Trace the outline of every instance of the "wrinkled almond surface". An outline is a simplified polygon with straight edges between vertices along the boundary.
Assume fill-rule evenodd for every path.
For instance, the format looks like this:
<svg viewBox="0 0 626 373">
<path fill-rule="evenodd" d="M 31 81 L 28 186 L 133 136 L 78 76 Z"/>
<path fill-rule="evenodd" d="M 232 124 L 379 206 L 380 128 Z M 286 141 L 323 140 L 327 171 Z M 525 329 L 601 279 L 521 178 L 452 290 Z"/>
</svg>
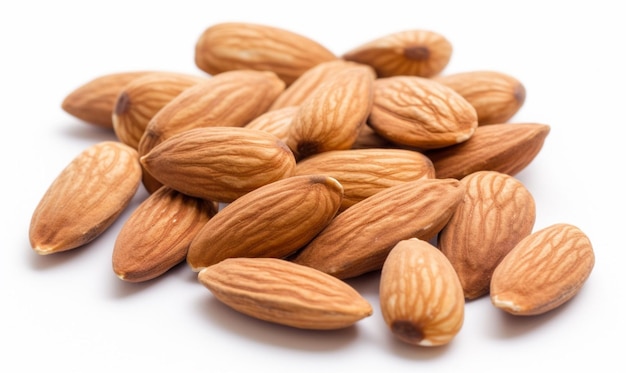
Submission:
<svg viewBox="0 0 626 373">
<path fill-rule="evenodd" d="M 262 114 L 244 126 L 244 127 L 268 132 L 274 135 L 286 143 L 289 132 L 289 127 L 292 121 L 299 109 L 298 106 L 288 106 L 281 108 L 268 111 Z"/>
</svg>

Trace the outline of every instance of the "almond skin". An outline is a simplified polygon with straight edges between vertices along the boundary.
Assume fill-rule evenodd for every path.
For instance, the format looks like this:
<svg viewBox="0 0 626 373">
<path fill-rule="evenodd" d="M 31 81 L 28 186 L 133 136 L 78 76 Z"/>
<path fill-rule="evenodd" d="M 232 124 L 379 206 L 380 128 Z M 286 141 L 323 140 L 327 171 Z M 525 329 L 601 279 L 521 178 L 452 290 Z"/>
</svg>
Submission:
<svg viewBox="0 0 626 373">
<path fill-rule="evenodd" d="M 207 201 L 187 196 L 167 187 L 162 187 L 141 203 L 124 224 L 119 232 L 113 249 L 112 260 L 113 271 L 121 279 L 128 282 L 143 282 L 159 277 L 176 265 L 184 261 L 191 241 L 208 220 L 217 212 L 217 204 Z"/>
<path fill-rule="evenodd" d="M 486 170 L 502 172 L 514 176 L 531 163 L 543 146 L 544 142 L 550 131 L 550 125 L 538 123 L 511 123 L 507 124 L 496 124 L 485 126 L 479 126 L 473 136 L 468 140 L 460 144 L 440 149 L 431 150 L 425 153 L 432 161 L 435 167 L 437 177 L 444 178 L 455 178 L 460 179 L 474 172 Z"/>
<path fill-rule="evenodd" d="M 533 233 L 522 240 L 510 251 L 496 268 L 492 276 L 490 296 L 493 306 L 514 315 L 536 315 L 545 313 L 560 306 L 575 296 L 580 290 L 590 275 L 595 262 L 593 247 L 589 239 L 578 227 L 564 223 L 559 223 L 547 227 Z"/>
<path fill-rule="evenodd" d="M 526 91 L 524 86 L 519 80 L 512 76 L 501 72 L 487 70 L 485 71 L 470 71 L 435 77 L 433 79 L 453 89 L 463 97 L 476 109 L 479 125 L 505 123 L 517 113 L 524 103 L 526 96 Z"/>
<path fill-rule="evenodd" d="M 344 190 L 344 197 L 341 205 L 340 212 L 364 199 L 389 187 L 416 180 L 435 177 L 435 170 L 430 159 L 419 152 L 401 149 L 352 149 L 346 150 L 330 151 L 311 156 L 301 161 L 296 164 L 296 175 L 319 174 L 331 176 L 340 182 Z"/>
<path fill-rule="evenodd" d="M 441 148 L 463 142 L 470 138 L 478 125 L 476 112 L 473 106 L 452 89 L 431 79 L 411 76 L 397 76 L 386 78 L 379 78 L 374 83 L 374 102 L 368 122 L 371 128 L 381 136 L 397 144 L 412 147 L 426 149 Z"/>
<path fill-rule="evenodd" d="M 462 288 L 454 269 L 444 255 L 435 247 L 426 241 L 414 238 L 400 241 L 390 252 L 382 268 L 379 289 L 379 300 L 383 317 L 390 330 L 397 338 L 406 343 L 418 346 L 439 346 L 447 344 L 458 334 L 463 325 L 465 303 Z"/>
<path fill-rule="evenodd" d="M 387 77 L 405 75 L 410 76 L 431 77 L 437 75 L 447 66 L 452 54 L 452 45 L 443 35 L 429 30 L 422 30 L 416 29 L 389 34 L 361 45 L 345 53 L 342 57 L 347 60 L 369 65 L 375 69 L 378 77 Z"/>
<path fill-rule="evenodd" d="M 124 87 L 128 83 L 136 78 L 152 73 L 154 71 L 129 71 L 108 74 L 97 77 L 76 88 L 65 97 L 61 105 L 62 109 L 69 114 L 88 123 L 105 128 L 113 129 L 113 123 L 112 117 L 118 96 Z"/>
<path fill-rule="evenodd" d="M 267 257 L 284 258 L 296 251 L 308 242 L 331 221 L 337 212 L 343 196 L 343 188 L 335 179 L 321 175 L 308 175 L 291 177 L 271 183 L 252 191 L 224 207 L 219 213 L 203 226 L 192 241 L 187 258 L 188 265 L 196 272 L 227 258 L 236 257 Z"/>
<path fill-rule="evenodd" d="M 202 270 L 198 275 L 198 280 L 220 301 L 237 311 L 257 319 L 301 329 L 326 330 L 340 329 L 354 325 L 358 321 L 371 315 L 373 311 L 369 302 L 347 283 L 309 267 L 298 265 L 278 258 L 230 258 Z"/>
<path fill-rule="evenodd" d="M 232 70 L 246 69 L 269 71 L 275 72 L 288 86 L 307 70 L 316 65 L 323 62 L 338 59 L 333 53 L 319 43 L 305 36 L 283 29 L 260 24 L 232 22 L 214 24 L 209 27 L 201 34 L 196 43 L 195 52 L 195 63 L 202 70 L 213 75 Z"/>
<path fill-rule="evenodd" d="M 284 142 L 286 142 L 289 134 L 289 128 L 292 121 L 299 109 L 299 106 L 288 106 L 278 109 L 274 109 L 266 112 L 260 115 L 244 126 L 244 127 L 268 132 L 274 135 Z"/>
<path fill-rule="evenodd" d="M 91 146 L 75 157 L 61 172 L 49 187 L 37 206 L 32 216 L 29 231 L 30 244 L 37 254 L 46 255 L 77 248 L 92 241 L 102 234 L 118 217 L 134 197 L 141 180 L 141 169 L 136 150 L 119 142 L 105 141 Z"/>
<path fill-rule="evenodd" d="M 237 127 L 206 127 L 189 130 L 175 135 L 158 145 L 140 159 L 143 167 L 161 183 L 190 196 L 218 202 L 231 202 L 245 194 L 263 185 L 291 176 L 295 173 L 295 158 L 287 146 L 275 136 L 263 131 Z"/>
<path fill-rule="evenodd" d="M 421 179 L 387 188 L 357 203 L 337 216 L 310 242 L 291 259 L 296 263 L 312 267 L 342 279 L 350 278 L 381 269 L 385 259 L 389 252 L 399 241 L 414 237 L 426 240 L 433 238 L 445 226 L 463 197 L 464 189 L 459 180 L 449 179 Z"/>
<path fill-rule="evenodd" d="M 438 247 L 451 263 L 458 275 L 466 298 L 473 299 L 488 294 L 492 273 L 505 255 L 522 239 L 531 233 L 535 222 L 536 212 L 534 198 L 520 181 L 509 175 L 493 171 L 480 171 L 464 177 L 461 181 L 465 186 L 465 196 L 448 223 L 439 234 Z"/>
</svg>

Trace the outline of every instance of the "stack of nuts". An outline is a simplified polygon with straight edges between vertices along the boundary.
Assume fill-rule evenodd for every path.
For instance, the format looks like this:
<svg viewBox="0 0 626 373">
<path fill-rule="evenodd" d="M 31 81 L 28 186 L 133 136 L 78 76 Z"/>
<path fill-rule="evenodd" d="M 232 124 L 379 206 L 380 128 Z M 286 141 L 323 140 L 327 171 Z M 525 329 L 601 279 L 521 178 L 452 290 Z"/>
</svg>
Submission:
<svg viewBox="0 0 626 373">
<path fill-rule="evenodd" d="M 574 225 L 559 223 L 534 231 L 536 209 L 533 197 L 514 175 L 526 167 L 539 152 L 551 127 L 540 123 L 507 123 L 525 101 L 525 87 L 514 77 L 495 71 L 475 71 L 446 75 L 441 74 L 452 54 L 451 43 L 439 34 L 424 30 L 410 30 L 383 36 L 338 56 L 310 38 L 270 26 L 244 23 L 220 23 L 207 28 L 196 42 L 195 63 L 204 74 L 196 75 L 166 71 L 131 71 L 101 76 L 75 89 L 64 100 L 61 108 L 78 119 L 113 130 L 118 140 L 96 143 L 77 156 L 52 183 L 33 213 L 29 234 L 32 247 L 41 256 L 78 248 L 100 236 L 126 209 L 141 183 L 149 193 L 120 229 L 112 253 L 112 271 L 123 281 L 140 282 L 154 279 L 185 260 L 198 279 L 221 302 L 252 317 L 297 328 L 328 329 L 345 328 L 373 314 L 372 305 L 344 280 L 380 270 L 379 299 L 382 316 L 394 336 L 409 344 L 434 347 L 450 342 L 463 326 L 465 301 L 489 295 L 494 306 L 514 315 L 536 315 L 550 311 L 572 298 L 582 287 L 594 266 L 594 253 L 588 237 Z"/>
</svg>

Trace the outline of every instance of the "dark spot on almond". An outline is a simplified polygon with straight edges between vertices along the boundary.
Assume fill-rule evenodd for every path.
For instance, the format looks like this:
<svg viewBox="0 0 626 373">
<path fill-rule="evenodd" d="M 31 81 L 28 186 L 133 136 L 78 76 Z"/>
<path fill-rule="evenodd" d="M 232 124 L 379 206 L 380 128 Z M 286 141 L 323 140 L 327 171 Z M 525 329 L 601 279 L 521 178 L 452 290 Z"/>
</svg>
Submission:
<svg viewBox="0 0 626 373">
<path fill-rule="evenodd" d="M 521 84 L 519 84 L 515 87 L 514 92 L 514 97 L 515 99 L 518 103 L 520 105 L 524 103 L 526 95 L 525 87 Z"/>
<path fill-rule="evenodd" d="M 299 159 L 301 159 L 317 153 L 319 152 L 319 143 L 315 142 L 302 142 L 297 144 L 297 155 Z"/>
<path fill-rule="evenodd" d="M 414 47 L 405 48 L 404 52 L 404 56 L 412 60 L 423 61 L 427 60 L 430 56 L 430 51 L 427 47 L 421 46 L 412 46 Z"/>
<path fill-rule="evenodd" d="M 413 323 L 409 321 L 403 320 L 399 320 L 392 323 L 391 328 L 394 335 L 403 340 L 412 343 L 416 344 L 420 342 L 424 337 L 422 331 L 418 326 Z"/>
<path fill-rule="evenodd" d="M 130 99 L 127 93 L 123 92 L 118 96 L 115 107 L 114 111 L 116 115 L 121 115 L 123 114 L 129 109 L 130 105 Z"/>
</svg>

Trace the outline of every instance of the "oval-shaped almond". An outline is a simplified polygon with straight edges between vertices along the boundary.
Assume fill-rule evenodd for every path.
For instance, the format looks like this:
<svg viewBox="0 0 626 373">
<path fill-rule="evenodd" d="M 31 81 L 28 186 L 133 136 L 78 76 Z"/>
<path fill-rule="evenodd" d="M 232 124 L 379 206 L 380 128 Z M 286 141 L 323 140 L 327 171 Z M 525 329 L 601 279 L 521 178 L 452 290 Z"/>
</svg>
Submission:
<svg viewBox="0 0 626 373">
<path fill-rule="evenodd" d="M 347 283 L 317 270 L 277 258 L 230 258 L 202 270 L 198 275 L 198 280 L 220 301 L 237 311 L 257 319 L 301 329 L 328 330 L 344 328 L 353 325 L 360 320 L 371 315 L 373 311 L 369 302 Z"/>
<path fill-rule="evenodd" d="M 292 121 L 299 109 L 299 106 L 288 106 L 281 108 L 268 111 L 260 115 L 244 126 L 244 127 L 268 132 L 274 135 L 286 143 L 289 132 L 289 128 Z"/>
<path fill-rule="evenodd" d="M 261 186 L 293 175 L 295 171 L 295 159 L 289 148 L 275 136 L 263 131 L 239 127 L 206 127 L 189 130 L 175 135 L 158 145 L 140 159 L 146 170 L 161 183 L 187 195 L 218 202 L 230 202 Z"/>
<path fill-rule="evenodd" d="M 249 69 L 274 72 L 288 85 L 313 66 L 326 61 L 337 59 L 336 55 L 319 43 L 305 36 L 283 29 L 266 25 L 237 22 L 226 22 L 216 24 L 209 27 L 201 34 L 196 43 L 195 50 L 195 63 L 202 70 L 213 75 L 232 70 Z"/>
<path fill-rule="evenodd" d="M 187 196 L 168 187 L 164 186 L 153 193 L 134 210 L 119 232 L 113 248 L 112 261 L 113 272 L 121 279 L 130 282 L 143 282 L 159 277 L 178 264 L 185 260 L 190 243 L 197 233 L 217 211 L 217 205 L 211 202 Z"/>
<path fill-rule="evenodd" d="M 452 52 L 452 46 L 448 39 L 436 32 L 428 30 L 415 29 L 393 33 L 370 41 L 343 54 L 344 59 L 372 66 L 376 70 L 378 77 L 386 77 L 404 75 L 412 76 L 429 77 L 437 75 L 448 65 Z"/>
<path fill-rule="evenodd" d="M 344 190 L 344 197 L 339 211 L 342 211 L 370 196 L 385 189 L 405 182 L 435 177 L 435 170 L 430 159 L 421 153 L 415 151 L 402 149 L 384 149 L 355 149 L 330 151 L 311 156 L 301 161 L 296 164 L 296 175 L 305 175 L 320 174 L 327 175 L 336 179 L 340 182 Z"/>
<path fill-rule="evenodd" d="M 75 157 L 61 172 L 49 187 L 37 206 L 32 216 L 29 231 L 30 244 L 38 254 L 45 255 L 77 248 L 91 242 L 103 233 L 117 218 L 128 205 L 138 189 L 141 179 L 141 169 L 136 150 L 120 142 L 106 141 L 91 146 Z"/>
<path fill-rule="evenodd" d="M 268 257 L 285 258 L 306 244 L 330 222 L 337 212 L 343 196 L 343 188 L 335 179 L 321 175 L 307 175 L 291 177 L 271 183 L 248 193 L 226 206 L 197 233 L 190 246 L 187 261 L 192 270 L 197 271 L 230 257 Z"/>
<path fill-rule="evenodd" d="M 424 149 L 441 148 L 463 142 L 470 138 L 478 125 L 476 111 L 472 105 L 452 89 L 431 79 L 412 76 L 397 76 L 386 78 L 379 78 L 374 83 L 374 102 L 368 123 L 379 135 L 397 144 Z"/>
<path fill-rule="evenodd" d="M 595 261 L 594 251 L 590 240 L 578 227 L 564 223 L 557 223 L 530 234 L 518 243 L 504 258 L 493 272 L 490 294 L 493 306 L 515 315 L 536 315 L 545 313 L 558 307 L 574 297 L 582 287 L 592 271 Z"/>
<path fill-rule="evenodd" d="M 531 233 L 535 222 L 536 212 L 534 199 L 529 190 L 518 180 L 512 176 L 494 171 L 477 171 L 460 180 L 465 186 L 465 196 L 446 226 L 441 230 L 438 240 L 438 247 L 448 259 L 458 274 L 466 298 L 473 299 L 488 294 L 492 273 L 505 255 L 520 241 Z"/>
<path fill-rule="evenodd" d="M 390 252 L 382 268 L 379 289 L 379 299 L 382 316 L 394 336 L 406 343 L 419 346 L 439 346 L 447 344 L 456 336 L 461 329 L 464 321 L 464 312 L 465 302 L 461 285 L 453 267 L 444 255 L 435 247 L 426 241 L 413 238 L 400 241 Z"/>
<path fill-rule="evenodd" d="M 414 237 L 426 240 L 433 238 L 446 224 L 463 197 L 465 187 L 456 179 L 421 179 L 387 188 L 357 203 L 337 216 L 310 242 L 291 259 L 296 263 L 309 266 L 342 279 L 354 277 L 376 270 L 380 270 L 388 253 L 399 241 Z"/>
</svg>

